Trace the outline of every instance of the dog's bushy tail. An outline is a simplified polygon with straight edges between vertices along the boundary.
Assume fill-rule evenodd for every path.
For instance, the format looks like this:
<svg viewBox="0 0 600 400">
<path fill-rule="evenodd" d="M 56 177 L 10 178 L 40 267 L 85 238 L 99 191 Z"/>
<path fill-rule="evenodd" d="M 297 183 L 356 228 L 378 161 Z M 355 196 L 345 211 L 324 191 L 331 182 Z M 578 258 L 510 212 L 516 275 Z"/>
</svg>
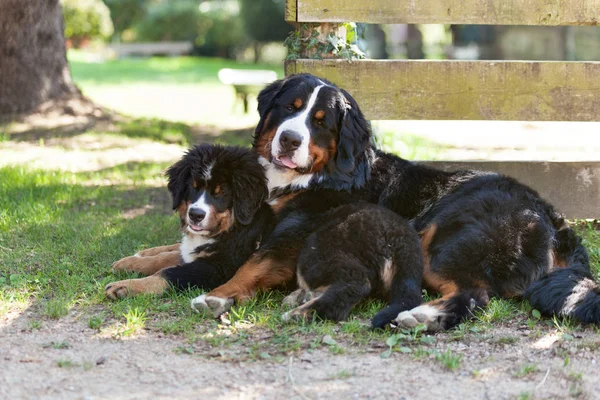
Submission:
<svg viewBox="0 0 600 400">
<path fill-rule="evenodd" d="M 588 254 L 579 237 L 569 228 L 565 228 L 556 232 L 554 240 L 554 252 L 557 258 L 565 261 L 566 266 L 558 268 L 534 282 L 527 288 L 524 294 L 524 298 L 529 301 L 532 306 L 546 316 L 568 316 L 584 323 L 600 323 L 600 289 L 590 270 Z"/>
</svg>

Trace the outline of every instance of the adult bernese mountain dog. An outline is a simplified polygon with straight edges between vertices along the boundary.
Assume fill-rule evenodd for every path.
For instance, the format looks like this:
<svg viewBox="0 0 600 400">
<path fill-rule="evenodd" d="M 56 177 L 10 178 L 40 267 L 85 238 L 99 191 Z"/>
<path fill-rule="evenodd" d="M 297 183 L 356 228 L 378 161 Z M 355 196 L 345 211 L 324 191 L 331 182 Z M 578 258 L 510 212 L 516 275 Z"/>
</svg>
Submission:
<svg viewBox="0 0 600 400">
<path fill-rule="evenodd" d="M 241 300 L 252 296 L 258 288 L 268 288 L 292 280 L 300 245 L 324 220 L 314 221 L 313 229 L 303 234 L 303 240 L 297 241 L 298 233 L 292 227 L 311 219 L 315 208 L 331 209 L 336 198 L 350 196 L 345 202 L 365 200 L 385 207 L 410 221 L 419 233 L 421 249 L 425 263 L 422 285 L 431 292 L 439 293 L 441 298 L 411 309 L 401 310 L 395 318 L 395 325 L 408 328 L 422 322 L 430 330 L 449 329 L 468 317 L 476 307 L 485 307 L 491 295 L 506 298 L 524 298 L 544 314 L 571 316 L 583 322 L 600 323 L 600 304 L 599 289 L 591 274 L 587 252 L 576 235 L 557 212 L 533 190 L 509 177 L 493 173 L 474 171 L 445 172 L 424 166 L 375 150 L 371 144 L 371 131 L 356 102 L 348 93 L 325 80 L 303 73 L 274 82 L 261 92 L 258 99 L 260 120 L 255 133 L 254 148 L 266 169 L 272 206 L 285 212 L 286 222 L 278 226 L 275 238 L 253 254 L 230 281 L 198 299 L 194 304 L 210 307 L 217 313 L 225 311 L 232 300 Z M 316 193 L 308 202 L 298 201 L 306 191 Z M 379 316 L 372 321 L 375 327 L 388 323 Z M 364 235 L 357 229 L 356 236 Z"/>
<path fill-rule="evenodd" d="M 134 256 L 124 258 L 113 264 L 113 271 L 126 271 L 137 272 L 148 276 L 144 278 L 118 281 L 105 286 L 105 294 L 112 299 L 144 293 L 162 293 L 170 286 L 177 288 L 197 287 L 209 290 L 227 282 L 258 247 L 262 241 L 267 240 L 274 226 L 274 215 L 266 201 L 268 196 L 267 185 L 263 166 L 258 162 L 256 154 L 247 149 L 214 145 L 200 145 L 191 149 L 176 163 L 167 170 L 168 186 L 173 202 L 173 207 L 179 214 L 183 236 L 181 244 L 163 246 L 145 250 Z"/>
</svg>

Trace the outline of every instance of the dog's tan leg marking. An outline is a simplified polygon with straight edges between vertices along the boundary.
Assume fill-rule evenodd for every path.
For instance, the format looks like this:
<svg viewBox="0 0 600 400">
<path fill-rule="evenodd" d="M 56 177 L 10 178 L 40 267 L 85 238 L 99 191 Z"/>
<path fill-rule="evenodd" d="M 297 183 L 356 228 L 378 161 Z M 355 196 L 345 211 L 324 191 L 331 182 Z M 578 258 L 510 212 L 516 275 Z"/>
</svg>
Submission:
<svg viewBox="0 0 600 400">
<path fill-rule="evenodd" d="M 108 284 L 105 288 L 105 295 L 110 299 L 114 300 L 143 293 L 154 294 L 162 294 L 169 286 L 168 282 L 159 274 L 156 274 L 151 276 L 139 279 L 132 279 L 119 281 Z"/>
<path fill-rule="evenodd" d="M 155 256 L 161 253 L 167 252 L 178 251 L 180 250 L 180 243 L 176 243 L 176 244 L 165 246 L 160 246 L 147 249 L 141 251 L 136 254 L 138 256 L 144 257 L 151 256 Z"/>
<path fill-rule="evenodd" d="M 260 259 L 258 256 L 254 255 L 244 264 L 228 282 L 216 288 L 206 295 L 202 295 L 192 300 L 192 306 L 194 309 L 203 308 L 207 308 L 211 310 L 214 315 L 219 315 L 229 310 L 234 301 L 239 302 L 245 301 L 253 297 L 258 289 L 269 289 L 288 282 L 294 277 L 295 267 L 294 263 L 286 264 L 282 264 L 268 258 Z"/>
<path fill-rule="evenodd" d="M 160 253 L 154 256 L 134 256 L 126 257 L 114 263 L 111 269 L 112 272 L 122 271 L 133 272 L 137 272 L 147 276 L 152 275 L 165 268 L 175 266 L 181 262 L 181 258 L 179 250 L 173 251 Z"/>
</svg>

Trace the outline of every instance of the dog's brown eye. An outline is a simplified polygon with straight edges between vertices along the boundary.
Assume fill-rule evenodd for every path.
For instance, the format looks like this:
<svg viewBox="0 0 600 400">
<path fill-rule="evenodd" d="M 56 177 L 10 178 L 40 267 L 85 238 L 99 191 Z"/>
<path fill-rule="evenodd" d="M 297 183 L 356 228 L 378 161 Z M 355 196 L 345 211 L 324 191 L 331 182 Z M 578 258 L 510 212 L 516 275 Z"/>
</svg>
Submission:
<svg viewBox="0 0 600 400">
<path fill-rule="evenodd" d="M 294 111 L 294 107 L 293 105 L 289 105 L 285 107 L 285 110 L 289 112 L 293 112 Z"/>
<path fill-rule="evenodd" d="M 226 189 L 220 186 L 216 186 L 213 192 L 213 196 L 216 197 L 221 197 L 225 195 L 226 193 Z"/>
</svg>

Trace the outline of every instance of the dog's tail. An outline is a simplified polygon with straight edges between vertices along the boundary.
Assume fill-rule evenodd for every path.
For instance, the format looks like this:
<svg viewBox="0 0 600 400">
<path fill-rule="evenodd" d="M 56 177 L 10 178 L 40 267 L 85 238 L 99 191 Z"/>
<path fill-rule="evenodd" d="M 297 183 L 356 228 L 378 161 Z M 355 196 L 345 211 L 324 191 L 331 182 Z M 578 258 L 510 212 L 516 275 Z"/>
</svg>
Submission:
<svg viewBox="0 0 600 400">
<path fill-rule="evenodd" d="M 600 289 L 590 270 L 588 254 L 579 237 L 569 228 L 564 228 L 557 231 L 555 235 L 553 251 L 556 259 L 562 261 L 561 266 L 557 266 L 553 271 L 534 282 L 527 288 L 523 297 L 528 300 L 532 306 L 546 316 L 568 316 L 584 323 L 600 323 Z"/>
</svg>

